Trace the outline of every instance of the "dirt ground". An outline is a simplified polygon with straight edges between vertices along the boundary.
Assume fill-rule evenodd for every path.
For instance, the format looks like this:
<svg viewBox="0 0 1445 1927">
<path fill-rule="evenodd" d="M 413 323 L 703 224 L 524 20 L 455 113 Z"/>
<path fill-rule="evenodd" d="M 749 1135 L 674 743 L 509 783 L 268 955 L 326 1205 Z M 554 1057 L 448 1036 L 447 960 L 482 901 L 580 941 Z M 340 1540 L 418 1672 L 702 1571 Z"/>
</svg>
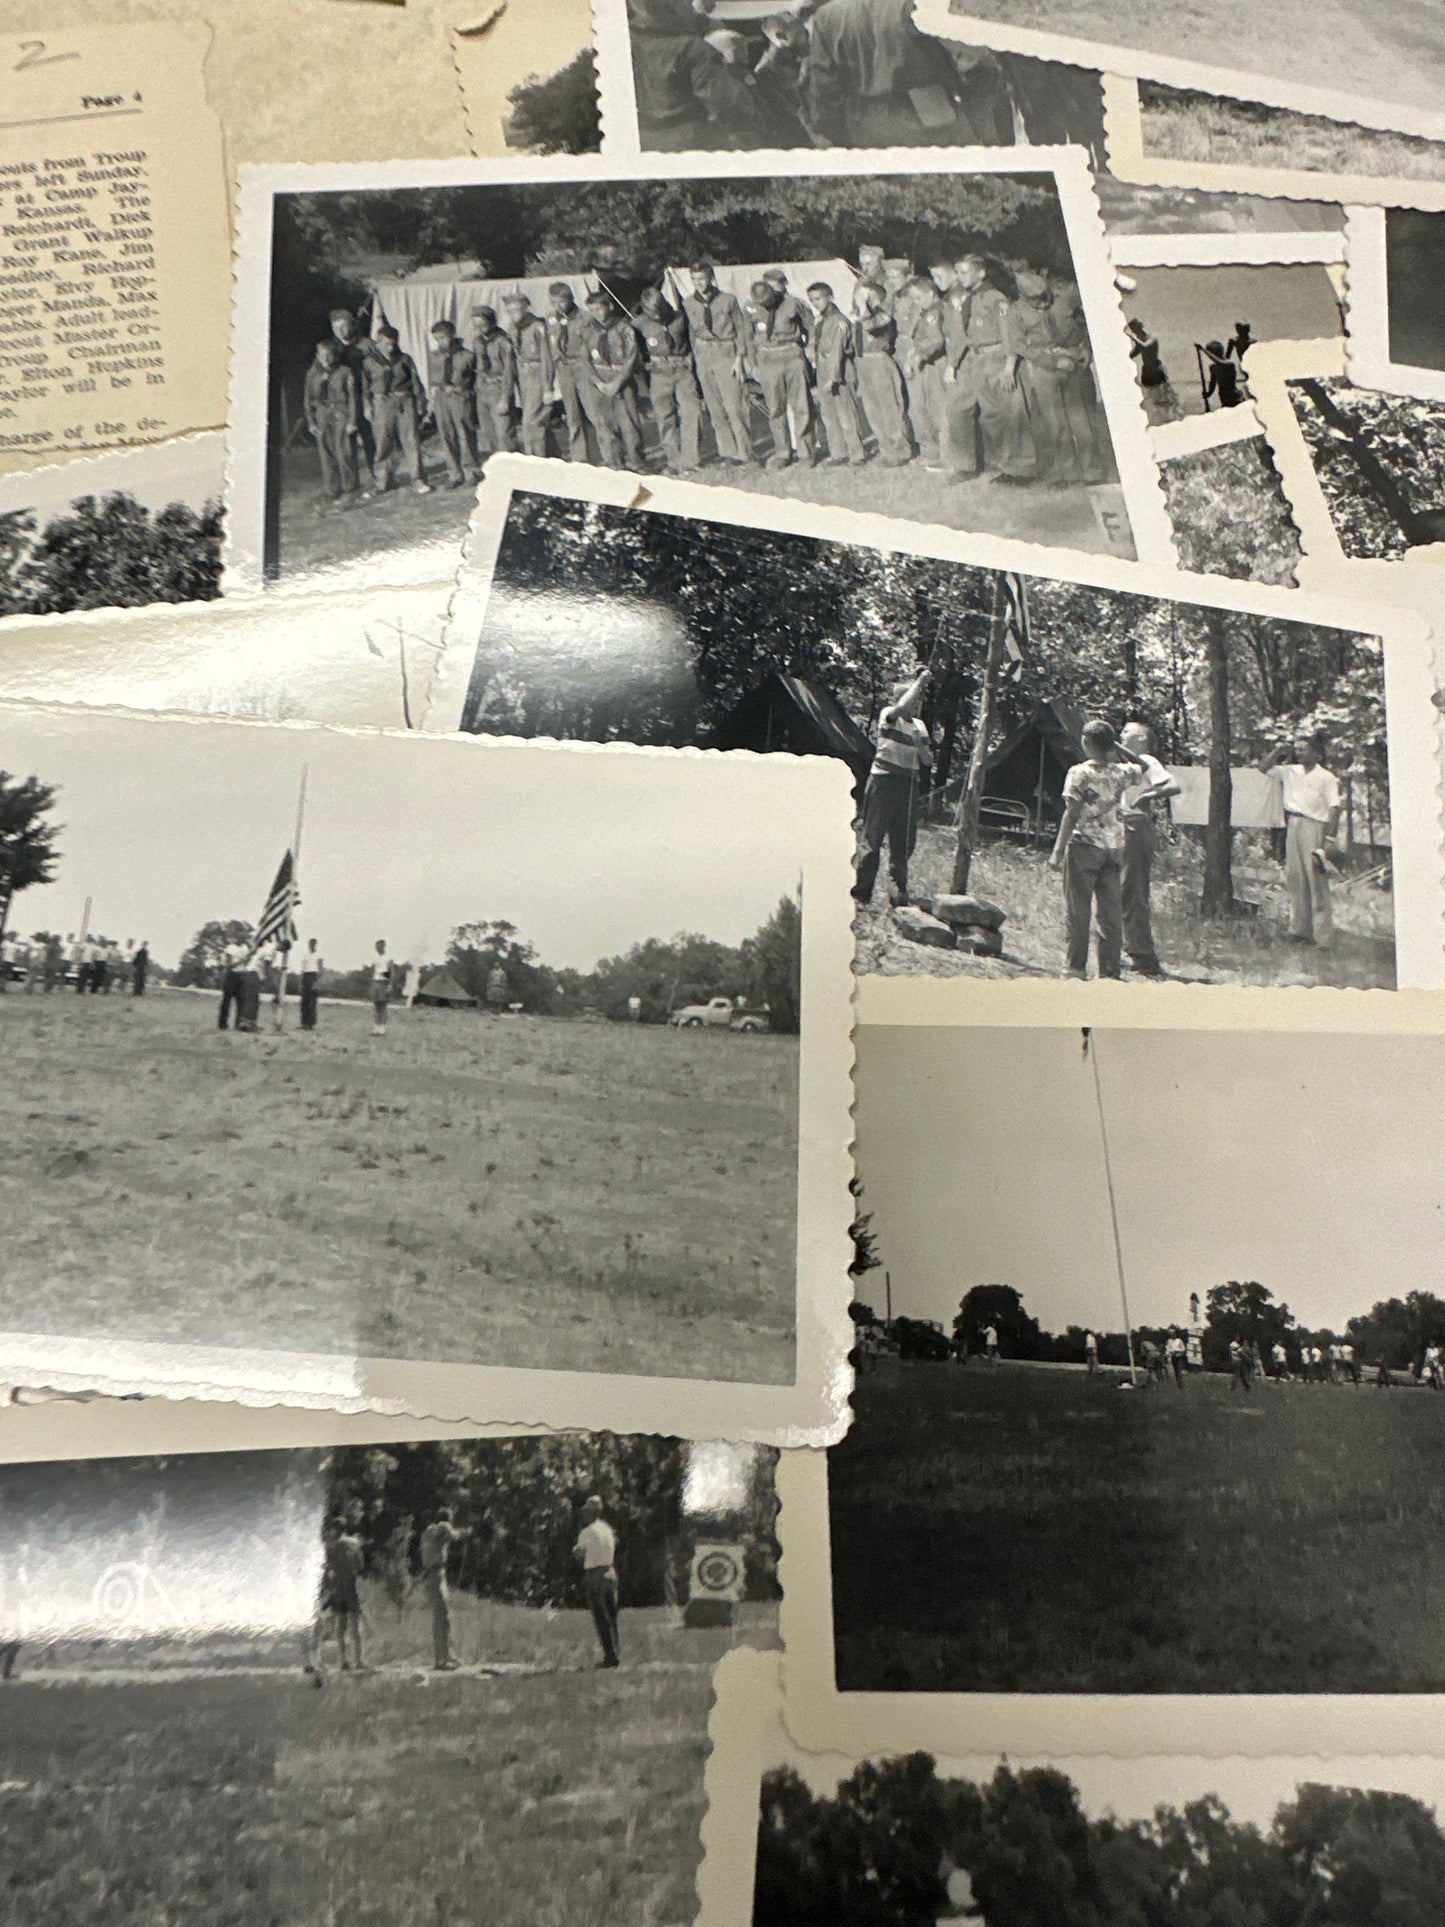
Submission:
<svg viewBox="0 0 1445 1927">
<path fill-rule="evenodd" d="M 622 1613 L 623 1667 L 598 1673 L 587 1615 L 505 1609 L 453 1595 L 462 1671 L 439 1678 L 426 1669 L 425 1606 L 403 1616 L 368 1592 L 379 1670 L 310 1689 L 296 1667 L 288 1675 L 170 1671 L 147 1682 L 108 1678 L 96 1653 L 70 1672 L 35 1671 L 6 1687 L 0 1733 L 0 1822 L 6 1845 L 0 1917 L 86 1927 L 147 1927 L 191 1921 L 213 1927 L 430 1927 L 485 1918 L 491 1927 L 679 1927 L 693 1919 L 712 1666 L 735 1639 L 773 1643 L 776 1609 L 748 1605 L 735 1631 L 686 1632 L 669 1610 Z M 525 1668 L 496 1678 L 473 1669 L 477 1656 Z"/>
<path fill-rule="evenodd" d="M 1191 982 L 1266 985 L 1330 985 L 1369 988 L 1394 988 L 1393 900 L 1389 892 L 1362 881 L 1332 890 L 1336 938 L 1329 950 L 1286 941 L 1288 914 L 1282 865 L 1259 846 L 1261 838 L 1238 836 L 1234 869 L 1236 895 L 1259 905 L 1256 916 L 1207 922 L 1199 915 L 1200 861 L 1197 847 L 1176 840 L 1156 863 L 1152 894 L 1154 935 L 1161 960 L 1170 978 Z M 1063 879 L 1047 867 L 1047 848 L 1032 849 L 997 840 L 984 842 L 975 855 L 968 888 L 1005 909 L 1004 956 L 994 959 L 920 945 L 902 936 L 888 907 L 886 865 L 871 902 L 855 919 L 857 971 L 985 977 L 1062 976 L 1065 969 Z M 910 871 L 910 892 L 915 900 L 949 889 L 955 834 L 950 826 L 923 826 Z"/>
<path fill-rule="evenodd" d="M 978 478 L 955 487 L 917 461 L 902 469 L 884 469 L 874 460 L 865 470 L 794 467 L 777 472 L 760 466 L 745 472 L 709 463 L 695 478 L 711 486 L 735 486 L 762 493 L 1098 553 L 1134 556 L 1134 547 L 1111 542 L 1105 524 L 1128 531 L 1123 491 L 1116 483 L 1008 487 Z M 310 445 L 288 453 L 282 467 L 276 546 L 277 571 L 284 579 L 443 539 L 455 539 L 458 563 L 474 498 L 474 489 L 445 487 L 443 466 L 428 441 L 428 478 L 435 492 L 422 497 L 403 487 L 338 513 L 323 502 L 318 459 Z M 663 470 L 655 448 L 648 447 L 648 459 L 654 473 Z M 758 436 L 759 457 L 765 452 L 763 435 Z M 559 461 L 559 485 L 567 463 Z"/>
<path fill-rule="evenodd" d="M 0 997 L 0 1278 L 7 1327 L 31 1332 L 108 1333 L 124 1338 L 781 1383 L 795 1372 L 797 1040 L 437 1011 L 396 1011 L 386 1038 L 371 1038 L 369 1007 L 325 1005 L 317 1033 L 219 1033 L 211 994 L 167 992 L 144 999 L 8 993 Z"/>
</svg>

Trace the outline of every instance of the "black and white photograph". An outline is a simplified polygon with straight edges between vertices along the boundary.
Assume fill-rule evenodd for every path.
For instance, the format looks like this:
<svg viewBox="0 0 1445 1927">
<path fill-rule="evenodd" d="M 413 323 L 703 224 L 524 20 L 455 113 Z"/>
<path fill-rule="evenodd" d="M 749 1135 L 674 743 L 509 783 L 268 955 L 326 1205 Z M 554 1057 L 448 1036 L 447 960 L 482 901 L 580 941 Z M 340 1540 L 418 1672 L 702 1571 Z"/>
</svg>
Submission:
<svg viewBox="0 0 1445 1927">
<path fill-rule="evenodd" d="M 567 1921 L 692 1921 L 712 1675 L 723 1653 L 777 1642 L 775 1452 L 652 1435 L 564 1432 L 533 1436 L 11 1464 L 0 1470 L 0 1784 L 10 1916 L 88 1927 L 149 1927 L 158 1920 L 300 1927 L 476 1919 L 480 1892 L 496 1927 Z"/>
<path fill-rule="evenodd" d="M 1359 629 L 1344 625 L 1339 603 L 1201 578 L 1084 564 L 1000 544 L 977 559 L 852 543 L 794 528 L 721 521 L 721 493 L 676 486 L 641 509 L 523 487 L 547 471 L 514 463 L 488 482 L 452 616 L 433 711 L 437 727 L 494 736 L 534 736 L 832 755 L 850 769 L 856 815 L 856 968 L 861 972 L 981 979 L 1061 977 L 1380 988 L 1439 982 L 1440 862 L 1427 644 L 1412 616 L 1361 610 Z M 1402 752 L 1423 783 L 1413 828 L 1390 809 Z"/>
<path fill-rule="evenodd" d="M 645 1380 L 650 1411 L 695 1436 L 723 1403 L 733 1425 L 818 1425 L 837 1410 L 848 1220 L 848 781 L 828 761 L 656 757 L 13 706 L 1 725 L 7 841 L 0 991 L 4 1328 L 0 1370 L 18 1383 L 36 1355 L 103 1389 L 217 1382 L 301 1395 L 425 1399 L 427 1415 L 547 1417 L 559 1410 L 622 1414 Z"/>
<path fill-rule="evenodd" d="M 883 1026 L 861 1027 L 856 1071 L 859 1190 L 854 1277 L 858 1372 L 852 1430 L 827 1456 L 834 1665 L 840 1695 L 1281 1695 L 1322 1696 L 1438 1694 L 1445 1675 L 1438 1597 L 1445 1578 L 1440 1522 L 1445 1384 L 1445 1301 L 1433 1289 L 1445 1171 L 1437 1134 L 1421 1130 L 1445 1064 L 1440 1037 L 1360 1032 Z M 1226 1711 L 1209 1731 L 1208 1751 L 1259 1750 Z M 1388 1719 L 1352 1732 L 1363 1753 L 1387 1730 L 1400 1749 L 1411 1743 Z"/>
<path fill-rule="evenodd" d="M 647 475 L 696 475 L 772 499 L 809 501 L 1096 552 L 1173 560 L 1168 526 L 1083 151 L 1036 150 L 1023 167 L 991 150 L 873 156 L 866 174 L 853 153 L 781 156 L 745 175 L 715 155 L 620 163 L 609 178 L 582 161 L 498 162 L 487 168 L 249 169 L 243 186 L 228 514 L 228 588 L 374 584 L 454 571 L 481 467 L 504 450 Z"/>
<path fill-rule="evenodd" d="M 1179 88 L 1112 75 L 1105 82 L 1110 114 L 1110 156 L 1127 178 L 1157 179 L 1207 189 L 1228 184 L 1265 196 L 1322 195 L 1349 205 L 1378 203 L 1438 208 L 1445 197 L 1445 152 L 1442 142 L 1221 95 L 1200 87 Z"/>
<path fill-rule="evenodd" d="M 1286 394 L 1341 548 L 1348 559 L 1400 560 L 1414 551 L 1445 542 L 1445 400 L 1434 401 L 1356 384 L 1344 376 L 1302 375 L 1286 381 Z"/>
<path fill-rule="evenodd" d="M 922 29 L 961 41 L 1082 64 L 1099 70 L 1440 140 L 1445 137 L 1445 53 L 1432 8 L 1417 10 L 1389 1 L 1363 9 L 1342 0 L 1306 5 L 1300 0 L 1278 0 L 1266 10 L 1236 0 L 1204 0 L 1186 9 L 1170 7 L 1142 14 L 1123 0 L 917 0 L 916 19 Z"/>
<path fill-rule="evenodd" d="M 0 620 L 73 611 L 207 601 L 220 595 L 224 436 L 212 432 L 75 460 L 0 478 Z"/>
<path fill-rule="evenodd" d="M 808 1927 L 828 1917 L 884 1927 L 932 1927 L 946 1922 L 1007 1923 L 1007 1927 L 1084 1927 L 1087 1922 L 1167 1921 L 1170 1927 L 1208 1927 L 1231 1918 L 1277 1927 L 1312 1921 L 1419 1927 L 1436 1917 L 1445 1869 L 1445 1774 L 1433 1760 L 1109 1758 L 947 1760 L 923 1749 L 837 1760 L 783 1744 L 768 1758 L 761 1776 L 751 1910 L 717 1927 Z"/>
<path fill-rule="evenodd" d="M 1445 265 L 1445 212 L 1395 207 L 1351 208 L 1346 229 L 1348 277 L 1348 374 L 1355 383 L 1430 402 L 1445 403 L 1445 327 L 1431 294 Z"/>
<path fill-rule="evenodd" d="M 1248 435 L 1160 461 L 1161 472 L 1183 568 L 1193 574 L 1214 574 L 1290 587 L 1296 586 L 1302 554 L 1301 538 L 1267 439 L 1251 423 Z"/>
<path fill-rule="evenodd" d="M 1342 300 L 1331 269 L 1322 263 L 1284 261 L 1268 265 L 1237 264 L 1134 267 L 1118 272 L 1130 351 L 1151 428 L 1203 415 L 1226 415 L 1250 402 L 1249 351 L 1265 341 L 1338 339 L 1344 328 Z"/>
</svg>

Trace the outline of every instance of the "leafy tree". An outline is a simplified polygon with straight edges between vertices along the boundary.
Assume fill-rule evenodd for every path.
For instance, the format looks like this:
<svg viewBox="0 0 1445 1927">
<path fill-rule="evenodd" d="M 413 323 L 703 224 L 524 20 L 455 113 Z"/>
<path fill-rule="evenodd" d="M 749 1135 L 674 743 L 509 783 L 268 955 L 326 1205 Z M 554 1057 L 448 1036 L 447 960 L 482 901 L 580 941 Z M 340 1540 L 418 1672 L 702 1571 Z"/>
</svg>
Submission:
<svg viewBox="0 0 1445 1927">
<path fill-rule="evenodd" d="M 771 917 L 739 949 L 746 976 L 750 1003 L 767 1007 L 773 1032 L 796 1035 L 800 1030 L 802 920 L 801 907 L 796 897 L 784 896 Z"/>
<path fill-rule="evenodd" d="M 1265 439 L 1261 436 L 1170 460 L 1160 466 L 1182 566 L 1191 572 L 1215 574 L 1293 587 L 1301 552 L 1300 539 Z"/>
<path fill-rule="evenodd" d="M 580 50 L 568 64 L 547 79 L 532 77 L 512 89 L 507 96 L 512 110 L 504 125 L 504 137 L 509 147 L 536 154 L 574 154 L 598 152 L 601 144 L 600 116 L 594 51 L 590 45 Z"/>
<path fill-rule="evenodd" d="M 213 599 L 220 594 L 222 515 L 220 503 L 208 504 L 200 513 L 174 502 L 154 514 L 123 490 L 99 498 L 84 495 L 73 502 L 69 513 L 49 520 L 37 536 L 31 518 L 5 518 L 0 531 L 0 610 L 6 613 L 57 613 L 72 610 Z"/>
<path fill-rule="evenodd" d="M 1401 1299 L 1397 1297 L 1375 1303 L 1369 1313 L 1349 1319 L 1346 1332 L 1362 1359 L 1382 1360 L 1389 1370 L 1404 1370 L 1418 1361 L 1429 1344 L 1445 1344 L 1445 1300 L 1428 1291 L 1414 1290 Z"/>
<path fill-rule="evenodd" d="M 740 951 L 697 934 L 680 933 L 670 940 L 648 939 L 621 956 L 601 960 L 584 984 L 592 1002 L 607 1016 L 616 1019 L 626 1017 L 629 997 L 639 997 L 644 1022 L 664 1022 L 672 1010 L 683 1003 L 704 1002 L 714 995 L 739 995 L 748 978 Z"/>
<path fill-rule="evenodd" d="M 775 1453 L 759 1448 L 740 1507 L 724 1514 L 690 1515 L 683 1510 L 690 1447 L 682 1440 L 643 1434 L 557 1433 L 537 1436 L 338 1449 L 328 1471 L 331 1503 L 339 1511 L 360 1499 L 360 1535 L 372 1565 L 380 1563 L 405 1526 L 410 1556 L 415 1559 L 415 1536 L 444 1504 L 471 1534 L 458 1555 L 458 1584 L 485 1597 L 543 1607 L 581 1605 L 581 1583 L 572 1554 L 581 1500 L 596 1493 L 618 1533 L 618 1572 L 624 1605 L 658 1605 L 671 1596 L 692 1541 L 701 1532 L 738 1537 L 747 1547 L 758 1596 L 768 1596 L 776 1560 Z"/>
<path fill-rule="evenodd" d="M 1015 1288 L 999 1284 L 987 1284 L 971 1288 L 962 1299 L 953 1327 L 954 1344 L 961 1354 L 981 1349 L 981 1333 L 990 1324 L 998 1329 L 1001 1350 L 1005 1356 L 1029 1359 L 1050 1357 L 1053 1345 L 1035 1319 L 1026 1312 L 1021 1295 Z"/>
<path fill-rule="evenodd" d="M 1294 1335 L 1295 1321 L 1286 1304 L 1275 1301 L 1271 1292 L 1257 1281 L 1233 1281 L 1210 1288 L 1206 1296 L 1205 1329 L 1202 1342 L 1206 1369 L 1224 1369 L 1228 1363 L 1228 1347 L 1232 1340 L 1255 1344 L 1263 1358 L 1275 1344 Z"/>
<path fill-rule="evenodd" d="M 897 1344 L 900 1359 L 928 1362 L 944 1362 L 952 1356 L 952 1347 L 941 1325 L 931 1320 L 920 1320 L 905 1316 L 894 1317 L 889 1332 Z"/>
<path fill-rule="evenodd" d="M 0 768 L 0 937 L 4 934 L 14 898 L 21 890 L 51 881 L 59 856 L 57 845 L 60 827 L 44 821 L 54 807 L 57 791 L 34 776 L 16 777 Z"/>
<path fill-rule="evenodd" d="M 233 945 L 249 946 L 254 936 L 254 926 L 244 919 L 210 920 L 197 933 L 180 958 L 173 981 L 179 986 L 220 987 L 224 974 L 226 949 Z"/>
<path fill-rule="evenodd" d="M 862 1209 L 863 1188 L 861 1179 L 854 1175 L 849 1181 L 849 1191 L 855 1202 L 855 1211 L 850 1231 L 855 1253 L 849 1267 L 849 1274 L 855 1281 L 862 1278 L 869 1270 L 880 1268 L 882 1261 L 878 1254 L 876 1235 L 873 1229 L 873 1214 Z M 877 1323 L 871 1311 L 867 1319 L 861 1322 Z"/>
<path fill-rule="evenodd" d="M 539 961 L 535 947 L 522 939 L 515 925 L 504 919 L 476 921 L 454 929 L 447 950 L 447 964 L 468 994 L 488 1002 L 497 969 L 505 975 L 507 994 L 503 1002 L 519 1002 L 529 1011 L 546 1013 L 552 1011 L 556 986 L 555 974 Z"/>
</svg>

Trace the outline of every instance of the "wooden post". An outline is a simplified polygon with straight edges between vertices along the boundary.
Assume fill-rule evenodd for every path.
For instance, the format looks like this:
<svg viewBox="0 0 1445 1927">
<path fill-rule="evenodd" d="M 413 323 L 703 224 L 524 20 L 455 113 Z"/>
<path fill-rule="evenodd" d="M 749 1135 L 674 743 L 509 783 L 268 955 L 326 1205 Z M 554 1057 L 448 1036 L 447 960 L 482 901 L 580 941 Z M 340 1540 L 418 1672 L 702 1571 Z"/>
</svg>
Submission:
<svg viewBox="0 0 1445 1927">
<path fill-rule="evenodd" d="M 1205 841 L 1201 910 L 1205 917 L 1231 916 L 1236 909 L 1232 872 L 1232 795 L 1229 640 L 1221 614 L 1205 610 L 1210 730 L 1210 786 Z"/>
<path fill-rule="evenodd" d="M 977 841 L 980 808 L 987 765 L 999 666 L 1003 651 L 1005 597 L 1002 571 L 995 571 L 988 644 L 977 703 L 968 772 L 957 815 L 957 831 L 951 889 L 954 894 L 967 894 L 972 855 Z"/>
<path fill-rule="evenodd" d="M 299 889 L 299 865 L 307 781 L 310 766 L 302 766 L 295 831 L 291 853 L 292 858 L 291 889 L 293 907 L 298 899 Z M 282 1028 L 289 960 L 290 942 L 286 941 L 279 945 L 279 961 L 274 1003 L 274 1028 L 279 1033 Z"/>
</svg>

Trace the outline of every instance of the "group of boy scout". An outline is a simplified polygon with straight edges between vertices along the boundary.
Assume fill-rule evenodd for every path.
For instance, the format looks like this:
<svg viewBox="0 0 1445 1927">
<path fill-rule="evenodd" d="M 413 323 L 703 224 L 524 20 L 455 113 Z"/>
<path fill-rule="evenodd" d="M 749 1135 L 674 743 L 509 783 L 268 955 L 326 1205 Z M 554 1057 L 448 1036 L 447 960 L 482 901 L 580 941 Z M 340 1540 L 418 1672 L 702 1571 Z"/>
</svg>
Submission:
<svg viewBox="0 0 1445 1927">
<path fill-rule="evenodd" d="M 521 289 L 472 310 L 465 340 L 450 319 L 433 323 L 425 380 L 386 321 L 367 337 L 350 311 L 337 310 L 306 377 L 304 414 L 322 463 L 322 506 L 344 509 L 403 484 L 428 495 L 421 436 L 430 417 L 451 489 L 476 483 L 486 455 L 507 449 L 645 470 L 644 403 L 667 470 L 684 475 L 703 467 L 705 426 L 717 465 L 749 469 L 760 462 L 755 424 L 764 431 L 764 466 L 902 467 L 917 461 L 952 485 L 981 476 L 1010 485 L 1099 481 L 1112 473 L 1108 435 L 1094 379 L 1087 326 L 1073 288 L 1028 271 L 1013 275 L 975 254 L 917 275 L 911 262 L 861 247 L 849 312 L 824 280 L 795 293 L 782 269 L 767 270 L 741 299 L 721 287 L 709 262 L 694 265 L 678 306 L 656 285 L 643 288 L 634 312 L 600 286 L 580 306 L 568 282 L 553 282 L 541 316 Z"/>
</svg>

